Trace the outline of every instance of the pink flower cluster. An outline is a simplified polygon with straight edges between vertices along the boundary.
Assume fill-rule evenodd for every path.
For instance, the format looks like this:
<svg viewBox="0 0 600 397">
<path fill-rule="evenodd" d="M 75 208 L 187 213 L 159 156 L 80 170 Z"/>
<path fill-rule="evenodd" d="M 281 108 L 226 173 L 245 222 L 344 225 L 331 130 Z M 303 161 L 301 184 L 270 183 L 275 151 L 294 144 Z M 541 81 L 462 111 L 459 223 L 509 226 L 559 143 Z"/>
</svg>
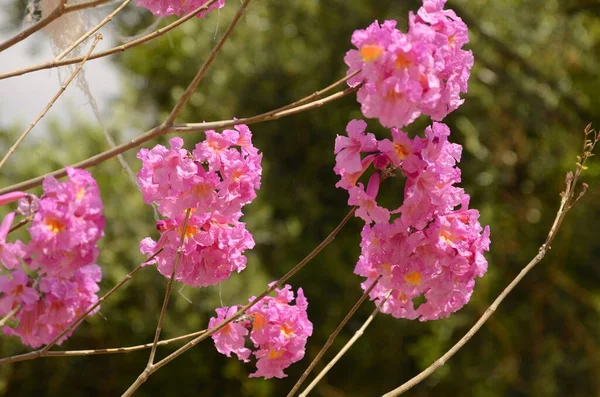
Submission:
<svg viewBox="0 0 600 397">
<path fill-rule="evenodd" d="M 478 221 L 478 210 L 468 209 L 469 197 L 462 189 L 455 186 L 460 180 L 460 170 L 456 167 L 461 155 L 461 147 L 448 141 L 450 130 L 445 124 L 435 123 L 425 130 L 425 138 L 416 137 L 412 140 L 402 131 L 392 128 L 392 139 L 377 140 L 374 135 L 365 132 L 366 122 L 354 119 L 347 126 L 348 137 L 338 136 L 335 144 L 336 161 L 335 172 L 342 177 L 336 186 L 347 189 L 350 196 L 348 204 L 359 206 L 355 214 L 366 222 L 362 232 L 362 252 L 354 272 L 368 279 L 361 285 L 365 290 L 381 275 L 380 281 L 371 294 L 371 298 L 380 300 L 392 291 L 381 311 L 400 318 L 428 320 L 442 318 L 461 308 L 469 300 L 473 290 L 475 277 L 480 277 L 487 271 L 487 263 L 482 253 L 489 249 L 489 227 L 483 229 Z M 406 177 L 403 204 L 391 211 L 376 204 L 381 175 L 389 175 L 398 170 Z M 372 166 L 378 171 L 370 176 L 367 188 L 357 180 Z M 415 300 L 425 297 L 426 302 L 416 307 Z"/>
<path fill-rule="evenodd" d="M 2 263 L 0 279 L 0 315 L 4 316 L 18 308 L 13 317 L 17 322 L 12 326 L 4 326 L 4 334 L 19 336 L 24 344 L 36 347 L 50 342 L 92 305 L 98 301 L 97 292 L 99 288 L 97 284 L 101 279 L 101 268 L 94 263 L 98 256 L 97 242 L 104 234 L 105 219 L 102 215 L 103 207 L 97 183 L 87 171 L 67 167 L 68 180 L 62 183 L 50 176 L 45 178 L 43 183 L 44 193 L 40 199 L 20 192 L 19 212 L 33 219 L 28 230 L 32 238 L 27 245 L 19 241 L 7 244 L 6 237 L 15 216 L 14 211 L 5 218 L 0 229 L 0 259 Z M 60 343 L 71 334 L 72 330 L 58 341 Z"/>
<path fill-rule="evenodd" d="M 212 335 L 216 347 L 219 352 L 231 358 L 231 353 L 235 353 L 239 359 L 248 362 L 251 352 L 256 358 L 257 371 L 249 377 L 282 378 L 288 376 L 282 371 L 287 367 L 303 358 L 307 339 L 312 333 L 313 328 L 306 311 L 308 304 L 301 288 L 298 289 L 295 306 L 289 304 L 295 299 L 291 286 L 287 285 L 282 289 L 276 289 L 277 297 L 266 297 L 249 309 L 244 320 L 231 322 L 218 332 Z M 209 328 L 215 327 L 233 314 L 238 310 L 238 306 L 216 308 L 217 317 L 210 318 Z M 246 340 L 248 336 L 255 349 L 254 353 L 246 347 Z M 252 296 L 249 301 L 255 300 Z"/>
<path fill-rule="evenodd" d="M 140 242 L 140 251 L 150 257 L 162 247 L 162 251 L 148 263 L 156 263 L 160 273 L 167 277 L 171 276 L 186 217 L 186 209 L 192 209 L 186 225 L 180 260 L 175 273 L 175 279 L 191 286 L 202 286 L 213 285 L 228 278 L 233 271 L 239 272 L 245 268 L 247 260 L 242 252 L 254 246 L 252 235 L 247 231 L 244 223 L 239 221 L 242 215 L 241 208 L 256 197 L 256 190 L 260 188 L 262 156 L 252 144 L 250 131 L 246 125 L 237 125 L 235 130 L 226 130 L 219 134 L 214 131 L 207 131 L 205 140 L 197 144 L 191 153 L 184 148 L 182 138 L 170 139 L 170 150 L 159 144 L 150 150 L 144 148 L 137 154 L 144 164 L 138 175 L 145 203 L 156 203 L 159 213 L 169 219 L 158 221 L 157 228 L 162 235 L 157 242 L 147 237 Z"/>
<path fill-rule="evenodd" d="M 189 13 L 201 6 L 209 2 L 209 0 L 136 0 L 136 4 L 141 7 L 145 8 L 152 12 L 156 17 L 164 17 L 172 15 L 180 15 Z M 223 8 L 225 4 L 225 0 L 217 0 L 210 5 L 205 11 L 198 13 L 197 17 L 204 18 L 206 13 L 217 8 Z"/>
<path fill-rule="evenodd" d="M 460 98 L 460 92 L 467 92 L 467 82 L 473 62 L 472 52 L 461 49 L 468 41 L 468 33 L 466 25 L 453 11 L 443 9 L 446 0 L 425 0 L 415 16 L 411 11 L 409 18 L 409 28 L 407 34 L 397 30 L 395 21 L 386 21 L 381 25 L 376 21 L 364 30 L 356 30 L 352 36 L 352 43 L 358 49 L 348 51 L 344 60 L 349 67 L 348 74 L 361 71 L 347 82 L 351 87 L 363 83 L 357 94 L 363 115 L 369 118 L 378 118 L 383 126 L 390 127 L 402 127 L 410 123 L 423 113 L 429 115 L 434 120 L 439 121 L 462 104 L 464 100 Z"/>
</svg>

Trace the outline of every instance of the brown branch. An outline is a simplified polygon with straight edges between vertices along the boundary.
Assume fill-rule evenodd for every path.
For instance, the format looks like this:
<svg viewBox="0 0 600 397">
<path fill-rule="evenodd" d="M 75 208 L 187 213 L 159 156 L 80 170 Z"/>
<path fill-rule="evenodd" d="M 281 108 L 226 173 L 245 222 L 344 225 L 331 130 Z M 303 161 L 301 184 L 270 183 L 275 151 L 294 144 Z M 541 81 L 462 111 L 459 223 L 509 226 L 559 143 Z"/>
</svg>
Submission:
<svg viewBox="0 0 600 397">
<path fill-rule="evenodd" d="M 70 166 L 74 168 L 88 168 L 99 164 L 109 159 L 136 147 L 137 147 L 150 140 L 169 133 L 181 133 L 202 132 L 208 130 L 213 130 L 226 128 L 241 124 L 253 124 L 266 121 L 275 120 L 311 109 L 319 107 L 353 93 L 357 91 L 358 87 L 349 88 L 319 100 L 314 101 L 294 108 L 281 111 L 276 110 L 264 113 L 260 115 L 245 118 L 202 123 L 182 124 L 176 124 L 170 127 L 164 126 L 158 126 L 135 138 L 128 142 L 115 147 Z M 23 191 L 40 185 L 46 176 L 53 176 L 58 178 L 66 175 L 66 169 L 65 168 L 22 182 L 0 189 L 0 195 L 15 191 Z"/>
<path fill-rule="evenodd" d="M 360 306 L 366 299 L 375 286 L 377 285 L 381 277 L 380 274 L 377 278 L 363 294 L 332 333 L 317 355 L 312 361 L 309 366 L 295 384 L 286 397 L 293 397 L 298 390 L 328 349 L 331 346 L 342 329 L 353 316 Z"/>
<path fill-rule="evenodd" d="M 189 342 L 162 360 L 151 366 L 147 367 L 131 386 L 123 395 L 124 397 L 129 396 L 147 380 L 153 373 L 202 341 L 219 331 L 228 324 L 240 317 L 267 295 L 280 286 L 301 269 L 329 244 L 333 241 L 336 236 L 343 227 L 353 216 L 357 207 L 353 207 L 344 218 L 328 236 L 310 253 L 275 283 L 249 303 L 244 306 L 231 316 L 218 325 L 208 330 L 203 334 Z"/>
<path fill-rule="evenodd" d="M 0 327 L 3 327 L 7 321 L 9 321 L 11 317 L 12 317 L 18 313 L 21 309 L 23 307 L 19 304 L 14 308 L 5 316 L 1 319 L 0 320 Z"/>
<path fill-rule="evenodd" d="M 69 85 L 79 73 L 98 43 L 102 38 L 102 34 L 97 34 L 89 50 L 82 61 L 73 72 L 51 100 L 38 116 L 19 137 L 15 143 L 10 148 L 0 162 L 0 168 L 2 168 L 17 148 L 20 145 L 27 135 L 45 115 L 63 93 Z"/>
<path fill-rule="evenodd" d="M 588 124 L 588 126 L 585 131 L 586 137 L 584 144 L 583 154 L 579 159 L 575 173 L 568 172 L 566 180 L 566 187 L 562 195 L 561 203 L 555 219 L 544 244 L 540 248 L 538 254 L 529 262 L 513 280 L 500 294 L 468 332 L 449 350 L 426 369 L 411 379 L 395 389 L 385 394 L 383 397 L 393 397 L 401 395 L 425 379 L 443 365 L 469 341 L 494 313 L 498 307 L 505 298 L 527 274 L 530 270 L 542 260 L 550 249 L 553 241 L 568 212 L 574 203 L 579 198 L 575 194 L 578 181 L 581 173 L 585 168 L 585 163 L 588 158 L 592 156 L 592 151 L 595 145 L 598 141 L 598 137 Z M 589 134 L 594 134 L 594 140 L 588 140 Z"/>
<path fill-rule="evenodd" d="M 55 20 L 67 13 L 87 8 L 95 7 L 95 6 L 106 2 L 109 0 L 96 0 L 70 6 L 64 4 L 64 1 L 59 2 L 58 6 L 49 14 L 38 22 L 17 34 L 4 42 L 0 44 L 0 53 L 25 39 L 34 33 L 42 29 Z M 82 58 L 71 63 L 77 63 L 84 59 Z"/>
<path fill-rule="evenodd" d="M 125 0 L 122 4 L 104 19 L 97 25 L 91 29 L 79 38 L 60 54 L 54 60 L 60 60 L 64 58 L 68 54 L 80 44 L 101 28 L 112 20 L 114 16 L 121 12 L 132 0 Z"/>
<path fill-rule="evenodd" d="M 344 346 L 338 353 L 315 378 L 300 395 L 300 397 L 306 397 L 308 394 L 339 360 L 353 345 L 363 334 L 365 330 L 370 324 L 378 313 L 383 305 L 389 298 L 392 292 L 391 289 L 384 298 L 379 303 L 376 308 L 360 328 L 348 342 Z"/>
<path fill-rule="evenodd" d="M 182 249 L 186 235 L 188 223 L 192 208 L 188 208 L 186 211 L 186 215 L 180 235 L 180 242 L 177 251 L 171 275 L 167 283 L 167 286 L 155 334 L 155 336 L 147 365 L 150 366 L 153 364 L 157 346 L 160 336 L 164 319 L 170 298 L 173 282 L 181 257 Z"/>
<path fill-rule="evenodd" d="M 48 344 L 44 348 L 20 355 L 12 356 L 0 359 L 0 365 L 16 362 L 34 359 L 46 356 L 50 348 L 54 346 L 57 342 L 59 340 L 82 321 L 86 316 L 103 302 L 118 289 L 130 280 L 136 272 L 142 268 L 141 264 L 133 270 L 122 280 L 104 295 L 100 299 L 73 322 L 62 332 Z M 145 263 L 151 260 L 163 250 L 160 249 L 143 263 Z"/>
<path fill-rule="evenodd" d="M 233 19 L 215 47 L 213 49 L 206 60 L 177 103 L 163 124 L 168 126 L 172 125 L 177 116 L 181 111 L 192 95 L 221 50 L 223 46 L 230 36 L 233 30 L 245 12 L 251 0 L 245 0 L 238 10 Z"/>
<path fill-rule="evenodd" d="M 125 354 L 150 348 L 155 344 L 152 342 L 147 344 L 125 347 L 85 350 L 53 351 L 48 351 L 42 354 L 31 354 L 34 353 L 38 353 L 38 351 L 28 353 L 22 356 L 28 356 L 20 360 L 13 360 L 16 361 L 22 361 L 47 357 L 66 357 L 85 356 L 98 355 L 121 354 Z M 169 339 L 158 341 L 157 346 L 164 346 L 170 343 L 187 339 L 198 336 L 207 331 L 206 330 L 202 330 L 196 332 Z M 14 361 L 1 362 L 4 364 Z M 16 357 L 22 357 L 20 356 L 13 356 Z"/>
<path fill-rule="evenodd" d="M 199 13 L 205 10 L 217 0 L 211 0 L 170 24 L 135 40 L 129 42 L 112 48 L 108 50 L 96 53 L 90 56 L 89 60 L 92 60 L 108 56 L 116 53 L 123 52 L 138 45 L 145 43 L 166 33 L 191 19 Z M 23 68 L 18 69 L 0 74 L 0 80 L 29 73 L 35 71 L 69 65 L 79 63 L 84 57 L 74 57 L 69 59 L 54 60 Z M 74 7 L 79 5 L 74 5 Z"/>
</svg>

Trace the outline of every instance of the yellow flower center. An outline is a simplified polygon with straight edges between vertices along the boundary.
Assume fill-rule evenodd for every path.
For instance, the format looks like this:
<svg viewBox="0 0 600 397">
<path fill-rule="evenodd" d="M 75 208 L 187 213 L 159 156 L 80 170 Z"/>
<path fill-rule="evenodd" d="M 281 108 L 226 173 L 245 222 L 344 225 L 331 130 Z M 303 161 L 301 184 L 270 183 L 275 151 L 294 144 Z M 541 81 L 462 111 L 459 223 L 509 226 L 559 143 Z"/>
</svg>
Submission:
<svg viewBox="0 0 600 397">
<path fill-rule="evenodd" d="M 383 52 L 382 48 L 376 45 L 364 45 L 360 50 L 361 55 L 363 59 L 365 62 L 369 62 L 373 61 L 377 59 L 381 56 Z"/>
<path fill-rule="evenodd" d="M 50 218 L 45 218 L 44 222 L 48 230 L 54 233 L 58 233 L 64 229 L 65 225 L 61 222 L 58 220 Z"/>
<path fill-rule="evenodd" d="M 398 158 L 402 160 L 403 159 L 407 156 L 409 155 L 409 151 L 404 147 L 401 145 L 397 143 L 394 143 L 393 145 L 395 153 L 397 154 Z"/>
<path fill-rule="evenodd" d="M 401 54 L 397 54 L 396 56 L 395 67 L 398 69 L 406 68 L 412 64 L 412 62 L 403 55 Z"/>
<path fill-rule="evenodd" d="M 253 331 L 261 330 L 264 327 L 267 322 L 265 318 L 262 314 L 258 313 L 254 313 L 253 326 Z"/>
<path fill-rule="evenodd" d="M 415 286 L 421 283 L 422 277 L 421 273 L 417 271 L 413 271 L 408 273 L 404 276 L 405 281 L 409 284 L 410 284 Z"/>
</svg>

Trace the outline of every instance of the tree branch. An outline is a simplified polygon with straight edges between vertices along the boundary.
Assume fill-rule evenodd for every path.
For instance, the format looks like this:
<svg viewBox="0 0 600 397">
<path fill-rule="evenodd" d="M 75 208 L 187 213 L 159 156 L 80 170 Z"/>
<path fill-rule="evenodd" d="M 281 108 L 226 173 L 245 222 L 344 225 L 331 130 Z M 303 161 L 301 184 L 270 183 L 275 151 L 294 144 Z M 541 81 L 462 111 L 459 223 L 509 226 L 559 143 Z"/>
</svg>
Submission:
<svg viewBox="0 0 600 397">
<path fill-rule="evenodd" d="M 376 308 L 363 324 L 359 330 L 357 330 L 353 337 L 348 341 L 340 351 L 315 378 L 300 395 L 300 397 L 306 397 L 308 394 L 329 371 L 339 360 L 351 347 L 363 334 L 365 330 L 370 324 L 378 313 L 383 305 L 388 299 L 392 292 L 391 290 L 381 301 Z"/>
<path fill-rule="evenodd" d="M 55 20 L 64 14 L 82 9 L 94 7 L 97 5 L 107 2 L 109 0 L 96 0 L 70 6 L 64 4 L 64 1 L 59 2 L 58 6 L 48 15 L 33 25 L 24 30 L 2 43 L 0 43 L 0 53 L 25 39 L 34 33 L 42 29 Z M 84 59 L 82 58 L 71 63 L 77 63 Z"/>
<path fill-rule="evenodd" d="M 205 10 L 217 0 L 209 0 L 208 2 L 170 24 L 135 40 L 129 42 L 112 48 L 108 50 L 96 53 L 90 56 L 89 60 L 92 60 L 104 57 L 127 50 L 138 45 L 145 43 L 166 33 L 191 19 L 201 12 Z M 81 61 L 84 57 L 75 57 L 67 59 L 54 60 L 23 68 L 18 69 L 0 74 L 0 80 L 29 73 L 35 71 L 69 65 L 77 63 Z"/>
<path fill-rule="evenodd" d="M 450 349 L 436 361 L 423 371 L 397 388 L 385 394 L 383 397 L 395 397 L 400 395 L 407 391 L 425 379 L 446 362 L 469 341 L 494 313 L 500 304 L 533 267 L 539 263 L 550 249 L 553 241 L 558 231 L 568 212 L 579 197 L 574 195 L 581 172 L 585 169 L 585 163 L 588 158 L 592 156 L 592 150 L 600 137 L 592 130 L 589 124 L 585 130 L 586 137 L 582 156 L 578 158 L 577 168 L 574 174 L 569 172 L 566 178 L 566 187 L 562 195 L 561 203 L 553 224 L 544 243 L 540 248 L 538 253 L 521 271 L 505 289 L 500 294 L 468 332 Z M 594 140 L 588 140 L 589 134 L 594 134 Z"/>
<path fill-rule="evenodd" d="M 260 115 L 239 119 L 225 120 L 212 122 L 185 124 L 176 124 L 170 127 L 164 126 L 157 126 L 150 130 L 126 143 L 120 145 L 72 165 L 71 167 L 85 169 L 99 164 L 109 159 L 136 147 L 137 147 L 150 140 L 169 133 L 181 133 L 202 132 L 207 130 L 220 129 L 231 127 L 241 124 L 254 124 L 266 121 L 275 120 L 311 109 L 319 107 L 353 93 L 357 91 L 359 87 L 352 87 L 331 95 L 322 99 L 289 109 L 281 111 L 277 110 L 267 112 Z M 22 182 L 0 189 L 0 195 L 15 191 L 20 191 L 29 189 L 40 185 L 46 176 L 52 176 L 59 178 L 66 175 L 66 169 L 64 168 L 59 170 Z"/>
<path fill-rule="evenodd" d="M 328 349 L 331 346 L 342 329 L 353 316 L 360 306 L 366 299 L 377 284 L 382 276 L 380 274 L 377 278 L 363 294 L 332 333 L 317 355 L 312 361 L 309 366 L 298 380 L 286 397 L 293 397 L 298 390 L 319 361 Z"/>
<path fill-rule="evenodd" d="M 20 145 L 27 135 L 46 114 L 56 101 L 64 92 L 68 86 L 74 79 L 82 69 L 85 63 L 98 43 L 102 38 L 102 34 L 97 34 L 89 50 L 82 61 L 73 72 L 51 100 L 38 116 L 20 136 L 14 144 L 10 148 L 0 162 L 0 168 L 2 168 L 17 148 Z"/>
<path fill-rule="evenodd" d="M 301 269 L 329 244 L 333 241 L 336 236 L 346 223 L 353 217 L 357 207 L 353 207 L 343 219 L 325 239 L 309 254 L 282 277 L 259 295 L 252 301 L 240 309 L 234 314 L 218 325 L 208 330 L 204 333 L 186 344 L 162 360 L 151 366 L 148 366 L 124 394 L 123 397 L 131 396 L 153 373 L 202 341 L 219 331 L 228 324 L 243 315 L 248 310 L 260 301 L 260 300 L 280 286 Z"/>
</svg>

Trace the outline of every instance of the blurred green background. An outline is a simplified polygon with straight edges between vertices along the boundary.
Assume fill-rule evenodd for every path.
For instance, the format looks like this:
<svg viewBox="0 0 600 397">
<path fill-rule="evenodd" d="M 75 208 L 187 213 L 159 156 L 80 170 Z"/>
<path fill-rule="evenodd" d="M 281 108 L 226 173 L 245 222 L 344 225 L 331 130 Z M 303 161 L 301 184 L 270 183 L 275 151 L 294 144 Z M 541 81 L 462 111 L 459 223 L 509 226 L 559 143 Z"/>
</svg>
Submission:
<svg viewBox="0 0 600 397">
<path fill-rule="evenodd" d="M 583 140 L 583 128 L 591 121 L 599 128 L 600 3 L 586 0 L 451 0 L 449 5 L 468 23 L 475 60 L 465 104 L 444 120 L 453 132 L 451 140 L 464 145 L 463 186 L 493 232 L 488 274 L 478 281 L 470 304 L 447 319 L 423 323 L 379 315 L 361 339 L 321 382 L 312 394 L 327 397 L 379 395 L 394 388 L 427 367 L 467 331 L 514 276 L 538 251 L 556 214 L 566 171 L 573 169 Z M 600 396 L 600 241 L 597 237 L 600 205 L 599 163 L 593 158 L 583 180 L 592 186 L 569 216 L 545 260 L 527 276 L 468 345 L 429 378 L 406 394 L 412 396 Z M 203 329 L 215 307 L 242 303 L 283 274 L 315 247 L 347 213 L 347 192 L 335 188 L 333 145 L 336 134 L 343 134 L 348 120 L 362 116 L 353 96 L 321 108 L 280 120 L 251 126 L 256 146 L 264 153 L 263 187 L 243 218 L 257 241 L 246 270 L 218 286 L 207 288 L 175 287 L 163 332 L 164 339 Z M 409 10 L 416 11 L 421 2 L 392 0 L 301 0 L 293 2 L 255 0 L 180 117 L 181 121 L 207 121 L 254 115 L 287 104 L 330 84 L 345 74 L 344 57 L 352 32 L 376 20 L 396 19 L 405 30 Z M 295 288 L 302 287 L 309 301 L 309 316 L 316 327 L 304 360 L 288 368 L 286 380 L 247 379 L 253 367 L 218 354 L 209 339 L 153 375 L 136 396 L 280 396 L 286 394 L 348 310 L 361 295 L 360 278 L 352 273 L 359 251 L 361 219 L 354 219 L 316 259 L 288 282 Z M 222 11 L 189 22 L 166 36 L 111 58 L 122 72 L 122 95 L 111 104 L 110 130 L 121 142 L 162 122 L 236 11 L 239 2 L 230 0 Z M 43 359 L 0 366 L 0 395 L 92 396 L 121 395 L 147 364 L 148 350 L 124 355 Z M 99 261 L 104 273 L 101 293 L 108 290 L 143 259 L 137 248 L 143 236 L 156 236 L 152 207 L 146 206 L 115 158 L 91 170 L 101 186 L 107 224 Z M 166 281 L 154 268 L 146 268 L 104 304 L 100 313 L 82 324 L 61 349 L 101 348 L 134 345 L 152 341 Z M 1 173 L 2 187 L 64 166 L 109 147 L 94 121 L 78 120 L 72 129 L 56 124 L 42 141 L 25 143 Z M 154 20 L 147 11 L 131 6 L 110 26 L 126 36 L 137 33 Z M 374 309 L 367 302 L 342 331 L 325 360 L 331 359 Z M 1 337 L 1 357 L 29 351 L 15 338 Z M 23 13 L 22 2 L 11 2 L 4 9 L 19 26 Z M 0 132 L 2 152 L 11 145 L 21 128 Z M 401 197 L 401 184 L 385 183 L 381 192 L 391 199 Z M 412 134 L 421 133 L 430 120 L 423 116 L 405 130 Z M 189 149 L 203 137 L 200 133 L 184 136 Z M 382 137 L 388 132 L 371 119 L 369 129 Z M 141 166 L 132 151 L 125 156 L 136 172 Z M 175 345 L 159 348 L 159 358 L 175 349 Z"/>
</svg>

